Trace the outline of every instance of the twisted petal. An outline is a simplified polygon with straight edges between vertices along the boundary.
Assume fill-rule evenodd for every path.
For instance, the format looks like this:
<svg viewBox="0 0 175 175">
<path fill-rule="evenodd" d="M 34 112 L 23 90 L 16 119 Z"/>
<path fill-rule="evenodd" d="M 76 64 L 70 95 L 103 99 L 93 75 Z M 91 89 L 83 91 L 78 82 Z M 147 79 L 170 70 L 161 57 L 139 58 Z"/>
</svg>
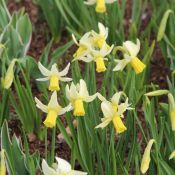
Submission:
<svg viewBox="0 0 175 175">
<path fill-rule="evenodd" d="M 76 45 L 79 46 L 79 44 L 74 35 L 75 34 L 72 34 L 72 38 Z"/>
<path fill-rule="evenodd" d="M 58 115 L 62 115 L 67 112 L 71 111 L 73 108 L 71 104 L 69 104 L 69 105 L 63 108 L 60 109 L 62 110 L 60 110 Z"/>
<path fill-rule="evenodd" d="M 38 63 L 38 67 L 41 73 L 45 76 L 49 76 L 50 74 L 50 70 L 49 70 L 43 66 L 39 61 Z"/>
<path fill-rule="evenodd" d="M 129 51 L 127 52 L 129 52 L 131 57 L 133 58 L 136 57 L 140 49 L 140 41 L 141 40 L 137 39 L 137 43 L 136 44 L 131 41 L 126 41 L 123 43 L 123 47 Z"/>
<path fill-rule="evenodd" d="M 101 123 L 94 128 L 102 128 L 102 129 L 106 127 L 112 120 L 112 118 L 108 117 L 110 118 L 104 117 L 106 118 L 102 118 L 102 123 Z"/>
<path fill-rule="evenodd" d="M 48 107 L 41 102 L 36 96 L 35 98 L 36 106 L 44 112 L 47 113 L 48 111 Z"/>
<path fill-rule="evenodd" d="M 84 100 L 86 102 L 90 102 L 94 100 L 97 96 L 97 94 L 94 94 L 94 95 L 86 97 Z"/>
<path fill-rule="evenodd" d="M 58 157 L 56 157 L 56 159 L 58 163 L 58 165 L 57 172 L 61 172 L 61 174 L 68 173 L 71 171 L 71 165 L 65 160 Z"/>
<path fill-rule="evenodd" d="M 107 101 L 106 98 L 99 93 L 97 93 L 97 97 L 102 101 Z"/>
<path fill-rule="evenodd" d="M 113 115 L 113 109 L 112 104 L 108 101 L 103 101 L 101 104 L 101 108 L 103 113 L 105 117 L 112 117 Z"/>
<path fill-rule="evenodd" d="M 42 168 L 44 175 L 57 175 L 58 173 L 52 168 L 48 166 L 47 162 L 43 159 L 42 164 Z"/>
<path fill-rule="evenodd" d="M 67 74 L 68 72 L 70 67 L 70 63 L 68 63 L 68 64 L 65 68 L 65 69 L 60 72 L 59 73 L 60 78 L 62 76 L 68 75 Z"/>
<path fill-rule="evenodd" d="M 113 71 L 117 71 L 121 70 L 122 71 L 126 66 L 129 62 L 129 60 L 127 59 L 123 59 L 121 60 L 117 60 L 118 63 L 113 70 Z"/>
</svg>

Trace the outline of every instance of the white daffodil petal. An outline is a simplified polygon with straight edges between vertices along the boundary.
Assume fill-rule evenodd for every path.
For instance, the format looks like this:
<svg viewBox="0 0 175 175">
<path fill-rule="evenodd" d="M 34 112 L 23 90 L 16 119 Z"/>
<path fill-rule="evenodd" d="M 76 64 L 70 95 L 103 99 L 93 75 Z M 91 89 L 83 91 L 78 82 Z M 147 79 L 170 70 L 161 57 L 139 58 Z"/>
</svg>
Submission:
<svg viewBox="0 0 175 175">
<path fill-rule="evenodd" d="M 35 79 L 38 81 L 48 81 L 49 79 L 49 77 L 44 77 L 46 78 L 41 78 Z"/>
<path fill-rule="evenodd" d="M 56 63 L 52 65 L 51 70 L 52 71 L 50 71 L 52 75 L 59 75 L 57 64 Z"/>
<path fill-rule="evenodd" d="M 105 117 L 112 117 L 113 115 L 113 109 L 112 104 L 108 101 L 103 101 L 101 104 L 101 108 L 103 113 Z"/>
<path fill-rule="evenodd" d="M 64 77 L 60 77 L 60 81 L 67 82 L 72 81 L 72 78 Z"/>
<path fill-rule="evenodd" d="M 87 175 L 88 173 L 74 170 L 72 170 L 71 173 L 73 175 Z"/>
<path fill-rule="evenodd" d="M 87 98 L 85 97 L 89 96 L 88 90 L 87 89 L 86 82 L 84 80 L 80 79 L 80 85 L 79 92 L 79 96 L 82 98 Z"/>
<path fill-rule="evenodd" d="M 87 96 L 84 100 L 86 102 L 90 102 L 94 100 L 97 96 L 97 94 L 95 94 L 91 96 Z"/>
<path fill-rule="evenodd" d="M 129 62 L 127 59 L 121 59 L 123 60 L 118 60 L 118 64 L 114 67 L 113 71 L 117 71 L 121 70 L 122 71 L 126 66 Z"/>
<path fill-rule="evenodd" d="M 39 62 L 38 63 L 38 67 L 41 73 L 45 76 L 49 76 L 50 75 L 50 71 L 46 68 Z"/>
<path fill-rule="evenodd" d="M 72 81 L 70 88 L 69 93 L 70 91 L 70 97 L 74 99 L 75 98 L 79 95 L 78 94 L 77 89 L 74 83 Z"/>
<path fill-rule="evenodd" d="M 67 173 L 71 171 L 71 165 L 69 164 L 70 163 L 65 160 L 58 157 L 56 157 L 56 159 L 58 163 L 58 168 L 56 169 L 60 170 L 57 172 L 61 171 L 61 173 L 64 173 L 62 174 Z"/>
<path fill-rule="evenodd" d="M 112 120 L 112 118 L 108 117 L 110 118 L 104 117 L 106 118 L 101 118 L 103 119 L 102 123 L 101 123 L 94 128 L 102 128 L 102 129 L 106 127 Z"/>
<path fill-rule="evenodd" d="M 69 104 L 69 105 L 63 108 L 60 109 L 62 110 L 60 110 L 58 115 L 62 115 L 67 112 L 71 111 L 73 108 L 71 104 Z"/>
<path fill-rule="evenodd" d="M 114 2 L 118 0 L 105 0 L 105 2 L 109 4 Z"/>
<path fill-rule="evenodd" d="M 68 64 L 65 68 L 65 69 L 60 72 L 59 71 L 59 76 L 63 76 L 67 75 L 68 72 L 70 67 L 70 63 L 68 63 Z"/>
<path fill-rule="evenodd" d="M 86 0 L 88 1 L 84 1 L 84 4 L 88 5 L 92 5 L 96 3 L 96 0 Z"/>
<path fill-rule="evenodd" d="M 99 101 L 107 101 L 106 98 L 99 93 L 97 93 L 97 97 L 101 100 Z"/>
<path fill-rule="evenodd" d="M 47 162 L 43 159 L 42 164 L 42 170 L 44 174 L 45 175 L 58 175 L 58 173 L 52 168 L 48 166 Z"/>
<path fill-rule="evenodd" d="M 118 92 L 116 93 L 115 93 L 111 99 L 111 102 L 116 105 L 120 104 L 119 103 L 120 98 L 123 92 Z"/>
<path fill-rule="evenodd" d="M 75 36 L 73 35 L 75 34 L 72 34 L 72 38 L 76 45 L 79 46 L 78 42 L 77 41 Z"/>
<path fill-rule="evenodd" d="M 44 112 L 47 113 L 48 111 L 48 107 L 41 102 L 36 96 L 35 98 L 36 106 Z"/>
<path fill-rule="evenodd" d="M 105 37 L 108 32 L 108 28 L 104 28 L 106 27 L 101 23 L 99 21 L 98 26 L 99 30 L 99 34 L 104 37 Z"/>
<path fill-rule="evenodd" d="M 57 108 L 59 106 L 57 98 L 57 93 L 58 92 L 54 91 L 51 96 L 48 106 L 50 108 Z"/>
</svg>

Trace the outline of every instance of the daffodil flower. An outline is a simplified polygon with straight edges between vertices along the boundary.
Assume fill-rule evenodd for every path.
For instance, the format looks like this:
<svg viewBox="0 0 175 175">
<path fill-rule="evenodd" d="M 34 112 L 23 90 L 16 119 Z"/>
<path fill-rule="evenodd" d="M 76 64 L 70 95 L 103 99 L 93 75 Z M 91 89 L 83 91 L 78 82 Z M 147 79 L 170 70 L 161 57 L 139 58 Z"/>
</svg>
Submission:
<svg viewBox="0 0 175 175">
<path fill-rule="evenodd" d="M 150 156 L 151 148 L 153 144 L 155 141 L 156 140 L 152 139 L 148 142 L 148 144 L 145 149 L 142 159 L 141 166 L 141 170 L 142 174 L 145 174 L 149 168 L 149 165 L 151 160 Z"/>
<path fill-rule="evenodd" d="M 170 154 L 169 159 L 170 160 L 174 158 L 175 158 L 175 150 Z"/>
<path fill-rule="evenodd" d="M 170 108 L 169 107 L 170 118 L 172 131 L 175 131 L 175 101 L 173 96 L 170 92 L 168 95 L 168 99 Z"/>
<path fill-rule="evenodd" d="M 54 91 L 48 104 L 49 105 L 44 105 L 40 100 L 35 97 L 36 106 L 44 112 L 47 113 L 47 116 L 44 122 L 45 126 L 51 128 L 53 128 L 56 124 L 56 120 L 58 115 L 62 115 L 67 112 L 73 109 L 72 108 L 71 104 L 70 104 L 66 107 L 62 108 L 58 103 L 57 98 L 57 93 L 58 92 Z"/>
<path fill-rule="evenodd" d="M 106 44 L 106 40 L 108 36 L 108 28 L 103 25 L 102 23 L 98 23 L 99 33 L 97 33 L 94 31 L 92 31 L 92 34 L 94 42 L 94 46 L 100 48 L 102 47 L 105 42 Z M 107 47 L 109 48 L 108 44 Z"/>
<path fill-rule="evenodd" d="M 106 11 L 106 7 L 105 3 L 112 3 L 116 1 L 117 0 L 88 0 L 84 2 L 84 3 L 88 5 L 92 5 L 96 3 L 96 12 L 101 13 L 107 12 Z"/>
<path fill-rule="evenodd" d="M 58 157 L 56 157 L 57 164 L 52 168 L 53 167 L 49 167 L 49 166 L 45 160 L 43 158 L 42 165 L 42 170 L 44 174 L 45 175 L 87 175 L 87 173 L 85 172 L 80 171 L 72 170 L 71 165 L 65 160 Z"/>
<path fill-rule="evenodd" d="M 67 65 L 65 69 L 60 72 L 59 71 L 57 67 L 57 64 L 53 64 L 51 68 L 51 70 L 49 70 L 46 68 L 39 62 L 38 65 L 39 69 L 41 72 L 45 77 L 46 78 L 40 78 L 36 80 L 39 81 L 50 81 L 49 88 L 50 91 L 59 91 L 60 89 L 59 85 L 59 81 L 67 82 L 72 80 L 71 78 L 65 77 L 67 74 L 69 70 L 70 64 L 70 63 Z"/>
<path fill-rule="evenodd" d="M 2 149 L 0 153 L 0 160 L 1 158 L 0 167 L 0 175 L 6 175 L 6 171 L 5 158 L 5 151 Z"/>
<path fill-rule="evenodd" d="M 97 95 L 100 100 L 102 101 L 101 106 L 102 111 L 104 116 L 105 117 L 101 119 L 102 123 L 96 126 L 95 128 L 102 128 L 102 129 L 106 127 L 110 122 L 113 122 L 115 128 L 117 133 L 121 133 L 128 129 L 126 127 L 124 124 L 121 119 L 122 118 L 124 117 L 123 113 L 127 110 L 131 110 L 134 108 L 130 108 L 130 104 L 128 102 L 128 98 L 125 99 L 127 100 L 123 103 L 120 103 L 120 99 L 123 92 L 116 92 L 111 99 L 111 101 L 107 101 L 102 95 L 98 93 Z"/>
<path fill-rule="evenodd" d="M 15 64 L 17 61 L 17 59 L 13 59 L 10 64 L 8 68 L 4 78 L 1 78 L 2 85 L 4 89 L 9 89 L 11 86 L 13 82 L 14 76 L 14 68 Z"/>
<path fill-rule="evenodd" d="M 85 33 L 79 41 L 80 42 L 78 42 L 73 34 L 72 33 L 72 37 L 76 45 L 79 47 L 76 52 L 73 56 L 74 57 L 73 61 L 78 60 L 85 60 L 83 59 L 87 57 L 86 56 L 90 53 L 90 49 L 92 46 L 93 38 L 92 40 L 91 32 L 86 32 L 88 33 Z"/>
<path fill-rule="evenodd" d="M 137 56 L 140 50 L 140 43 L 139 39 L 137 39 L 137 43 L 136 44 L 130 41 L 128 41 L 124 42 L 122 48 L 123 46 L 123 48 L 126 52 L 124 54 L 124 59 L 120 60 L 115 60 L 118 64 L 116 66 L 113 70 L 113 71 L 117 71 L 122 70 L 124 69 L 126 65 L 130 63 L 134 70 L 135 70 L 136 74 L 138 74 L 142 72 L 146 66 L 145 65 Z"/>
<path fill-rule="evenodd" d="M 68 99 L 71 103 L 74 109 L 74 113 L 73 111 L 74 116 L 83 116 L 85 115 L 84 102 L 88 102 L 87 103 L 92 101 L 96 98 L 96 94 L 95 94 L 91 96 L 89 95 L 85 81 L 81 79 L 79 84 L 75 85 L 72 81 L 70 88 L 67 84 L 66 89 L 66 95 Z"/>
</svg>

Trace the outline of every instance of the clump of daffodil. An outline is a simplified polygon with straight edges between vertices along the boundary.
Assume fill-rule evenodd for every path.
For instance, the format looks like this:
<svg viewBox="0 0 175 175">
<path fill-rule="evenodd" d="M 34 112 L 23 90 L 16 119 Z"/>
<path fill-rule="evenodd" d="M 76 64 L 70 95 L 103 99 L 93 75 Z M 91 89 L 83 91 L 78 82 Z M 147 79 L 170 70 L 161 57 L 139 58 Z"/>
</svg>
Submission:
<svg viewBox="0 0 175 175">
<path fill-rule="evenodd" d="M 76 40 L 74 36 L 73 37 L 73 38 L 75 42 L 79 47 L 75 54 L 74 55 L 74 60 L 80 60 L 85 62 L 89 62 L 94 61 L 96 64 L 96 71 L 100 73 L 100 72 L 104 72 L 106 70 L 106 66 L 105 65 L 104 60 L 107 60 L 107 58 L 104 58 L 111 52 L 113 48 L 113 44 L 111 47 L 106 43 L 106 41 L 108 34 L 108 28 L 105 28 L 104 24 L 98 23 L 99 29 L 99 33 L 97 33 L 94 31 L 89 32 L 86 34 L 81 38 L 79 44 Z M 85 38 L 87 39 L 84 39 Z"/>
<path fill-rule="evenodd" d="M 94 128 L 104 128 L 111 122 L 113 122 L 115 128 L 117 133 L 121 133 L 125 131 L 127 129 L 122 120 L 120 119 L 124 117 L 123 113 L 127 110 L 131 110 L 134 108 L 131 108 L 129 102 L 128 104 L 128 99 L 127 97 L 124 103 L 120 103 L 121 96 L 125 93 L 122 92 L 118 92 L 114 94 L 110 101 L 107 101 L 102 95 L 98 93 L 98 98 L 102 101 L 101 106 L 102 111 L 104 116 L 105 117 L 101 119 L 102 123 L 101 123 Z"/>
<path fill-rule="evenodd" d="M 169 108 L 170 118 L 172 130 L 175 131 L 175 101 L 173 96 L 170 92 L 168 95 L 169 105 L 170 107 Z"/>
<path fill-rule="evenodd" d="M 53 164 L 53 167 L 49 167 L 49 166 L 45 160 L 43 158 L 42 165 L 42 170 L 44 174 L 45 175 L 87 175 L 87 173 L 85 172 L 74 170 L 72 170 L 71 165 L 65 160 L 58 157 L 56 157 L 56 159 L 57 163 Z"/>
<path fill-rule="evenodd" d="M 96 94 L 95 94 L 91 96 L 89 95 L 85 81 L 81 79 L 80 82 L 81 83 L 76 84 L 76 85 L 72 82 L 69 88 L 69 85 L 66 86 L 66 96 L 71 103 L 73 107 L 74 111 L 74 113 L 73 111 L 74 116 L 83 116 L 85 115 L 84 102 L 88 102 L 87 103 L 92 101 L 96 98 Z"/>
<path fill-rule="evenodd" d="M 14 68 L 15 64 L 17 61 L 17 59 L 13 59 L 10 64 L 5 75 L 5 77 L 1 78 L 2 85 L 4 89 L 9 89 L 11 86 L 13 82 L 14 76 Z"/>
<path fill-rule="evenodd" d="M 150 156 L 151 148 L 153 144 L 155 141 L 156 140 L 152 139 L 148 142 L 148 144 L 145 149 L 142 159 L 141 166 L 141 170 L 142 174 L 145 174 L 149 168 L 150 160 L 151 160 Z"/>
<path fill-rule="evenodd" d="M 6 175 L 6 171 L 5 158 L 5 151 L 2 149 L 0 153 L 0 160 L 1 158 L 0 167 L 0 175 Z"/>
<path fill-rule="evenodd" d="M 88 0 L 84 2 L 84 3 L 88 5 L 92 5 L 96 3 L 96 12 L 98 13 L 102 13 L 106 12 L 106 4 L 104 3 L 109 3 L 109 4 L 114 2 L 117 0 Z"/>
<path fill-rule="evenodd" d="M 46 127 L 53 128 L 56 124 L 56 120 L 58 115 L 61 115 L 73 109 L 72 108 L 71 104 L 70 104 L 67 106 L 63 108 L 58 104 L 57 97 L 57 93 L 58 92 L 54 91 L 48 104 L 49 105 L 44 105 L 40 100 L 35 97 L 36 106 L 44 112 L 47 113 L 47 116 L 44 122 L 44 124 Z"/>
<path fill-rule="evenodd" d="M 131 64 L 131 65 L 135 71 L 137 75 L 138 74 L 141 73 L 145 68 L 146 66 L 145 65 L 137 56 L 140 50 L 140 41 L 141 40 L 137 39 L 137 43 L 136 44 L 131 41 L 127 41 L 123 42 L 123 46 L 116 47 L 116 50 L 120 50 L 123 51 L 124 55 L 124 59 L 120 60 L 115 60 L 117 63 L 116 67 L 112 70 L 115 71 L 123 70 L 127 64 Z"/>
<path fill-rule="evenodd" d="M 73 61 L 78 60 L 87 61 L 83 59 L 87 57 L 86 56 L 90 53 L 91 46 L 92 48 L 93 39 L 91 33 L 92 32 L 88 32 L 86 33 L 85 33 L 79 41 L 80 42 L 78 42 L 73 34 L 72 33 L 72 37 L 75 43 L 78 47 L 78 48 L 74 55 L 72 56 L 74 57 Z"/>
<path fill-rule="evenodd" d="M 58 67 L 57 69 L 57 64 L 53 64 L 51 68 L 51 70 L 49 70 L 46 68 L 39 62 L 38 65 L 39 69 L 41 72 L 45 77 L 46 78 L 40 78 L 36 80 L 41 81 L 47 81 L 51 82 L 49 84 L 49 90 L 52 91 L 58 91 L 60 90 L 59 83 L 60 81 L 67 82 L 72 80 L 71 78 L 65 77 L 68 73 L 70 65 L 70 63 L 67 65 L 65 69 L 59 72 Z"/>
</svg>

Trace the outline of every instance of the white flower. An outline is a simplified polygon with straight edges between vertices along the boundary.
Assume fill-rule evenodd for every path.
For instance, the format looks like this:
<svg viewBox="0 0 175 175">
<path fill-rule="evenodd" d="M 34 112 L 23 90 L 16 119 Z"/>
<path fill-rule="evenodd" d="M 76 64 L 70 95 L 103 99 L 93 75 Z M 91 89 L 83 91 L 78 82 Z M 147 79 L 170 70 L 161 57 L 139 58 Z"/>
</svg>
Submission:
<svg viewBox="0 0 175 175">
<path fill-rule="evenodd" d="M 58 115 L 62 115 L 67 112 L 73 109 L 72 108 L 71 104 L 70 104 L 66 107 L 62 108 L 58 103 L 57 98 L 57 93 L 58 92 L 54 91 L 48 104 L 49 105 L 44 105 L 40 100 L 35 97 L 36 106 L 44 112 L 47 113 L 47 116 L 44 122 L 45 126 L 51 128 L 53 128 L 56 124 L 56 119 Z"/>
<path fill-rule="evenodd" d="M 91 96 L 89 95 L 85 81 L 81 79 L 79 84 L 75 85 L 72 81 L 70 88 L 67 84 L 66 89 L 66 96 L 71 103 L 74 109 L 74 116 L 84 116 L 85 114 L 85 112 L 83 102 L 89 102 L 93 101 L 96 97 L 96 94 L 95 94 Z"/>
<path fill-rule="evenodd" d="M 123 70 L 129 62 L 131 65 L 134 69 L 137 74 L 141 73 L 144 69 L 146 67 L 145 64 L 144 64 L 139 60 L 137 56 L 140 50 L 140 43 L 139 39 L 137 39 L 137 43 L 136 44 L 131 41 L 127 41 L 123 43 L 123 48 L 126 52 L 124 54 L 124 59 L 120 60 L 115 60 L 118 64 L 116 66 L 113 70 L 114 71 L 116 71 Z"/>
<path fill-rule="evenodd" d="M 51 68 L 51 70 L 49 70 L 46 68 L 39 62 L 38 65 L 39 69 L 41 72 L 45 77 L 46 78 L 40 78 L 36 80 L 41 81 L 48 81 L 48 80 L 50 81 L 49 90 L 53 91 L 58 90 L 56 91 L 60 90 L 59 83 L 59 81 L 67 82 L 72 80 L 71 78 L 65 77 L 67 74 L 69 70 L 70 64 L 70 63 L 67 65 L 65 69 L 60 72 L 59 71 L 57 67 L 57 64 L 53 64 Z"/>
<path fill-rule="evenodd" d="M 79 46 L 79 47 L 74 55 L 73 54 L 74 58 L 73 61 L 78 60 L 83 60 L 90 52 L 90 48 L 91 50 L 93 40 L 91 34 L 91 32 L 86 32 L 88 33 L 85 33 L 79 41 L 80 42 L 78 42 L 73 34 L 72 33 L 72 37 L 76 45 Z"/>
<path fill-rule="evenodd" d="M 120 103 L 120 99 L 123 92 L 116 92 L 111 99 L 111 101 L 107 101 L 102 95 L 98 93 L 97 95 L 100 100 L 102 101 L 101 106 L 102 111 L 104 116 L 105 117 L 101 119 L 102 123 L 95 127 L 98 128 L 104 128 L 112 121 L 116 130 L 117 133 L 121 133 L 125 131 L 127 129 L 125 125 L 123 123 L 121 119 L 122 118 L 124 117 L 123 114 L 126 110 L 131 110 L 134 108 L 130 108 L 130 104 L 128 103 L 128 99 L 127 97 L 124 103 Z"/>
<path fill-rule="evenodd" d="M 106 11 L 106 7 L 105 3 L 109 3 L 109 4 L 114 2 L 117 0 L 88 0 L 84 2 L 84 3 L 88 5 L 92 5 L 96 3 L 96 12 L 101 13 L 107 12 Z"/>
<path fill-rule="evenodd" d="M 43 158 L 42 164 L 42 168 L 44 175 L 88 175 L 86 174 L 88 173 L 74 170 L 71 169 L 71 165 L 66 161 L 65 160 L 58 157 L 56 157 L 56 160 L 58 164 L 56 166 L 58 167 L 53 168 L 49 167 L 46 161 Z"/>
</svg>

